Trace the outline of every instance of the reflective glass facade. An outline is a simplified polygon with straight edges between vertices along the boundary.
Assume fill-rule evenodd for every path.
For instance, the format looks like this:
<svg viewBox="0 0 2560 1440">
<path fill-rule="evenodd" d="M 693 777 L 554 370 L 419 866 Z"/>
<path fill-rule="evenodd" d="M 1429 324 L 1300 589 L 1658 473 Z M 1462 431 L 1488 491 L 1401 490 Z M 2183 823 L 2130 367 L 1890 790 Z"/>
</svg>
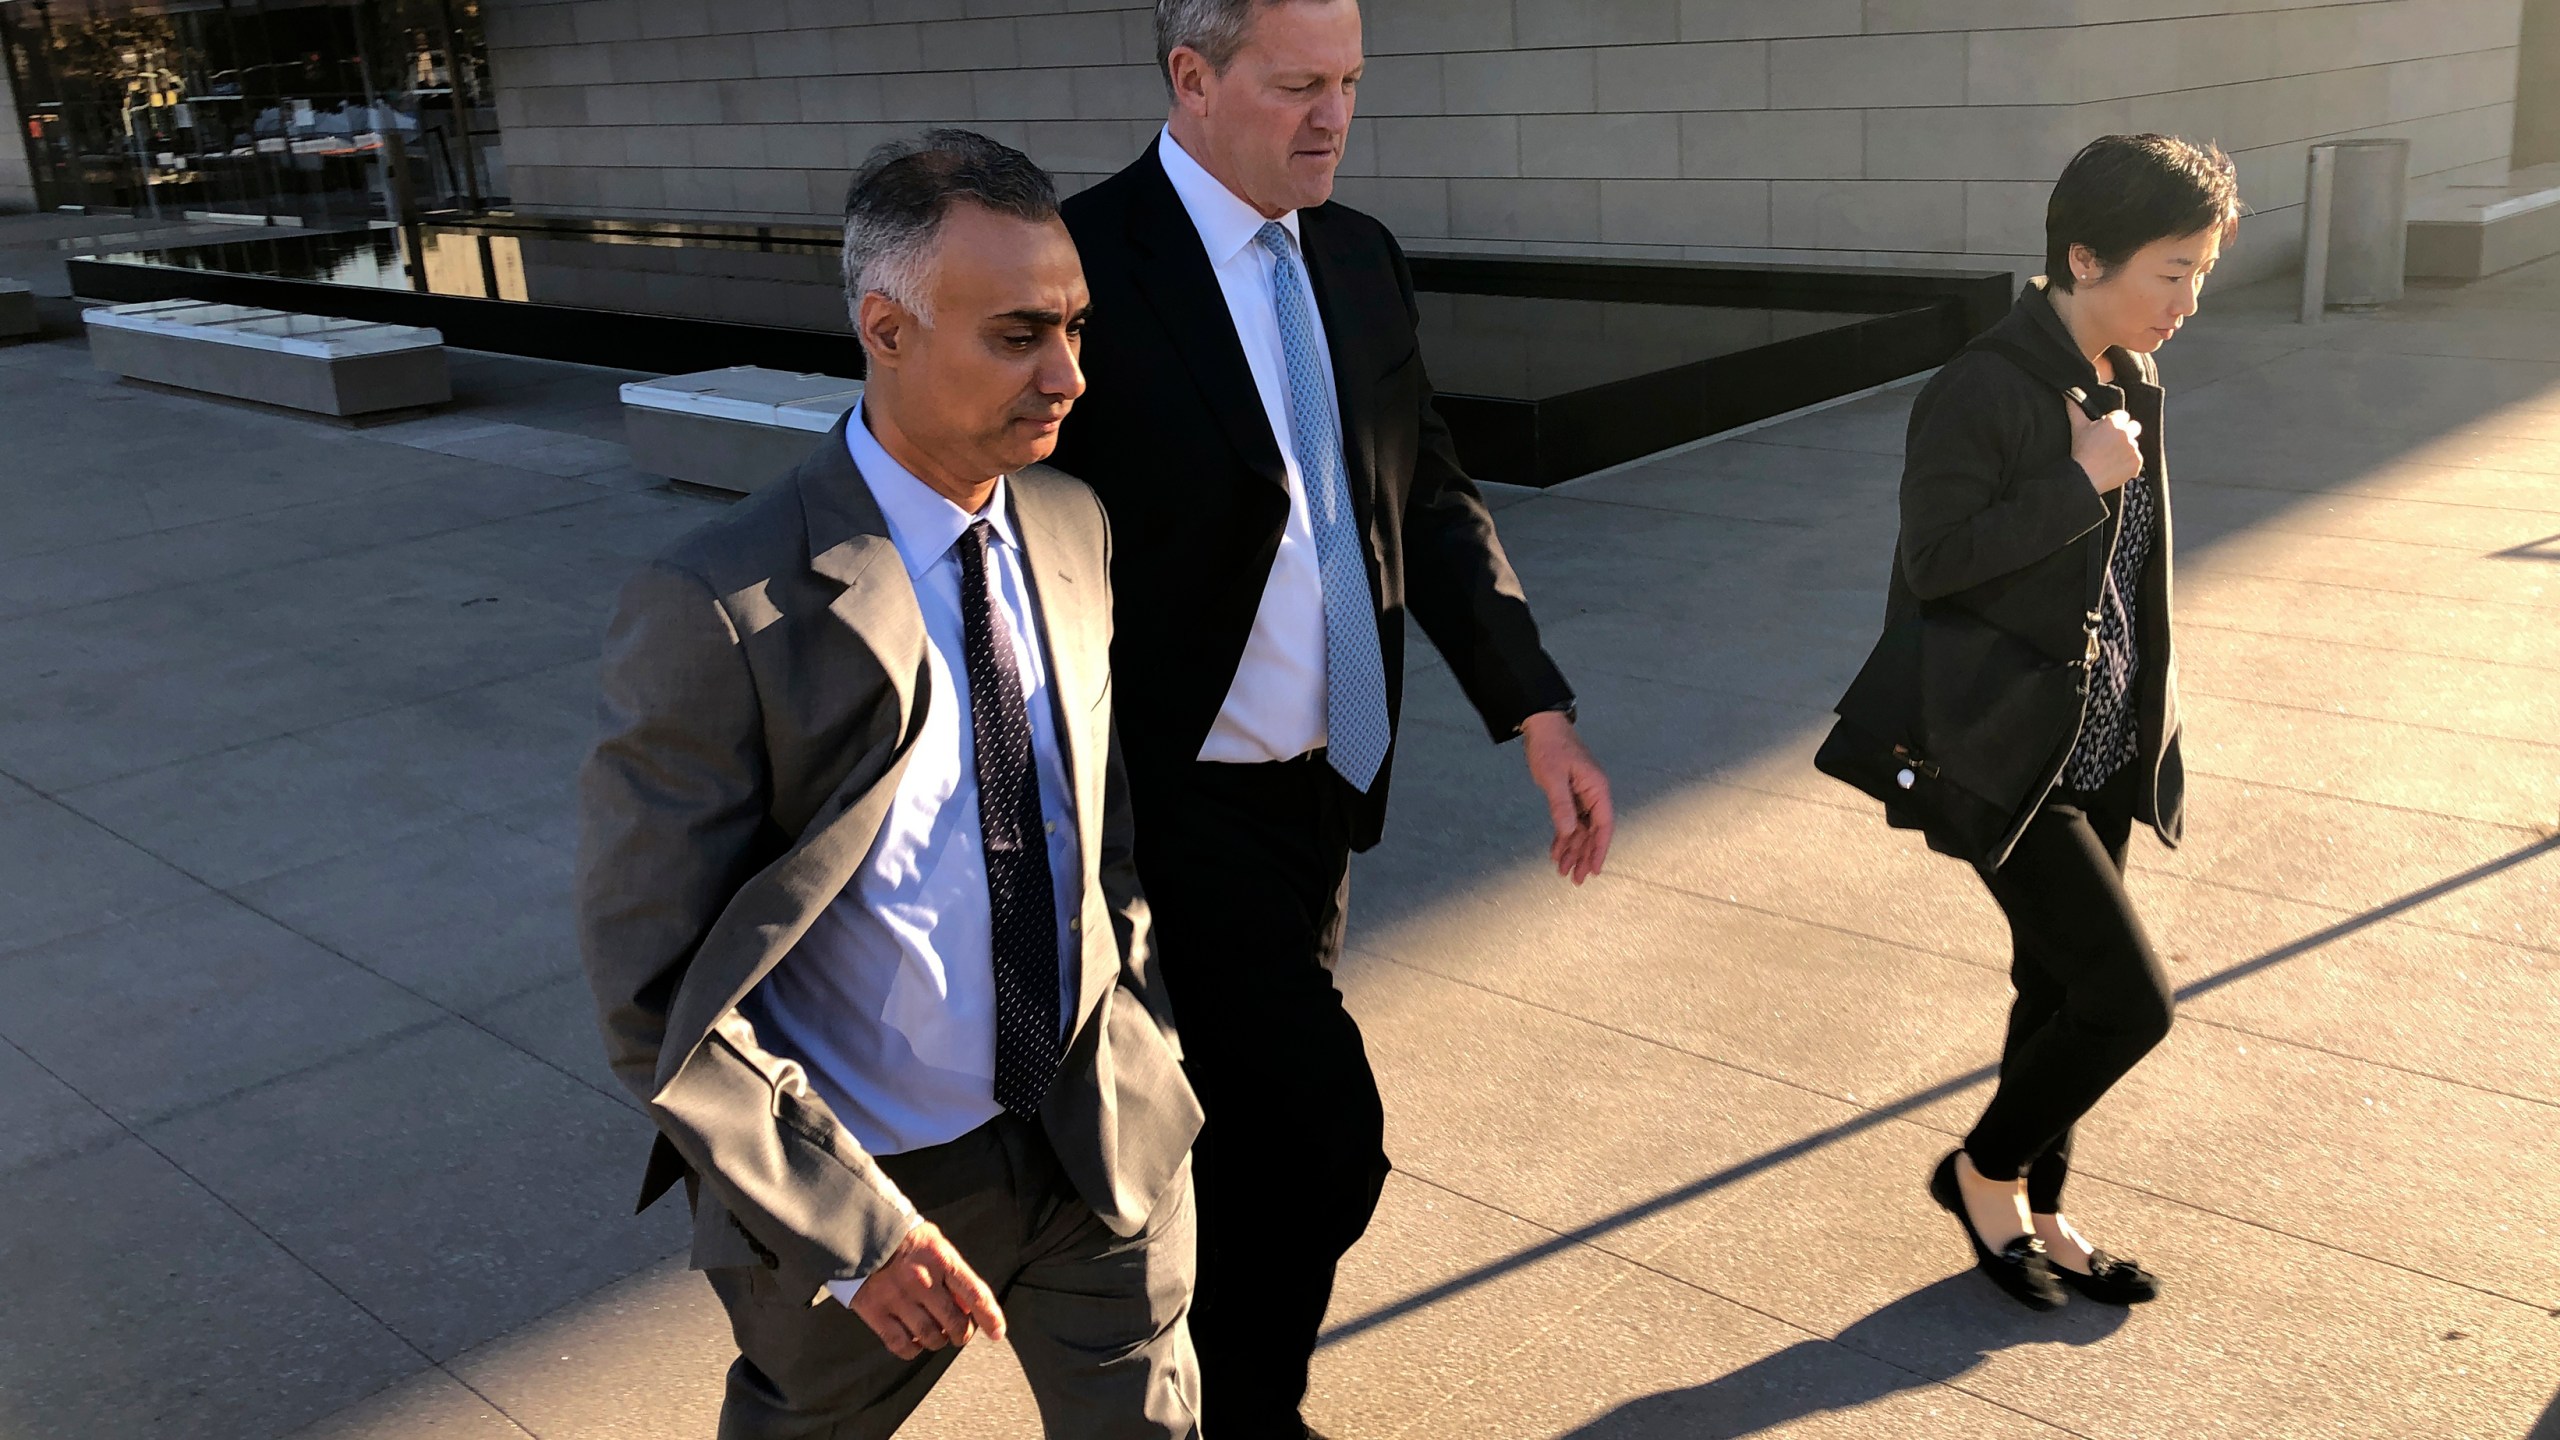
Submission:
<svg viewBox="0 0 2560 1440">
<path fill-rule="evenodd" d="M 315 224 L 389 218 L 398 194 L 423 211 L 481 209 L 504 201 L 506 188 L 477 0 L 0 0 L 0 63 L 8 67 L 39 204 L 172 216 L 193 212 L 274 216 Z"/>
</svg>

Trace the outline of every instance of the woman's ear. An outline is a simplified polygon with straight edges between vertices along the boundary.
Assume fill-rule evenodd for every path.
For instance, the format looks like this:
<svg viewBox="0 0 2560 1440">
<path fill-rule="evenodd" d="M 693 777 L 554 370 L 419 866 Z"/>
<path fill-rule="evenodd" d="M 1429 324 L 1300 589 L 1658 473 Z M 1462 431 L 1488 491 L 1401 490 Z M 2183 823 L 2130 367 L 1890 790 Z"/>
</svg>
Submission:
<svg viewBox="0 0 2560 1440">
<path fill-rule="evenodd" d="M 2072 274 L 2072 281 L 2075 286 L 2101 281 L 2104 277 L 2104 268 L 2093 249 L 2089 245 L 2076 243 L 2069 247 L 2068 260 Z"/>
</svg>

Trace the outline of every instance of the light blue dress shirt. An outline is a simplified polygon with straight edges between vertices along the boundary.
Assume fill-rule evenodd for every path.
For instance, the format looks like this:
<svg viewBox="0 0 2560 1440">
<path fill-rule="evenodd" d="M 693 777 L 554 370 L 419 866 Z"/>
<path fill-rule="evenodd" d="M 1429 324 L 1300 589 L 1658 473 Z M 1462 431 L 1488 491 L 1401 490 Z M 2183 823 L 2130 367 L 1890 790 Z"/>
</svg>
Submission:
<svg viewBox="0 0 2560 1440">
<path fill-rule="evenodd" d="M 954 1140 L 1002 1113 L 995 1097 L 995 987 L 956 543 L 982 517 L 994 528 L 990 575 L 996 607 L 1010 630 L 1029 718 L 1057 912 L 1062 1024 L 1073 1025 L 1081 938 L 1070 928 L 1083 897 L 1077 828 L 1037 607 L 1026 579 L 1004 480 L 980 516 L 967 513 L 894 461 L 868 429 L 865 411 L 857 406 L 846 428 L 848 450 L 878 503 L 913 586 L 924 623 L 929 678 L 922 733 L 873 847 L 848 886 L 741 1007 L 767 1049 L 797 1060 L 855 1140 L 870 1154 L 894 1154 Z"/>
</svg>

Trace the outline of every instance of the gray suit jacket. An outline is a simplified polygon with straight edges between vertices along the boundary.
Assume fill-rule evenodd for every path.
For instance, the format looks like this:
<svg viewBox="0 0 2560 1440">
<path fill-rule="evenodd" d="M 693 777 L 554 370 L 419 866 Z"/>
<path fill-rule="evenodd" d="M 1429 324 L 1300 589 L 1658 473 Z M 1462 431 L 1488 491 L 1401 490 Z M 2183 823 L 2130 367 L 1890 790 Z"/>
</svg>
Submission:
<svg viewBox="0 0 2560 1440">
<path fill-rule="evenodd" d="M 790 1294 L 871 1273 L 908 1228 L 905 1199 L 838 1122 L 796 1063 L 766 1051 L 736 1008 L 846 886 L 870 850 L 931 704 L 923 624 L 908 576 L 839 427 L 795 472 L 674 545 L 625 586 L 605 642 L 601 739 L 582 773 L 578 926 L 611 1065 L 661 1129 L 640 1203 L 645 1206 L 681 1177 L 695 1177 L 695 1266 L 765 1265 Z M 1184 1078 L 1133 863 L 1126 791 L 1111 716 L 1108 531 L 1098 500 L 1077 480 L 1035 466 L 1008 484 L 1045 637 L 1082 846 L 1081 988 L 1063 1066 L 1042 1108 L 1044 1128 L 1077 1192 L 1116 1233 L 1135 1233 L 1186 1157 L 1202 1115 Z"/>
</svg>

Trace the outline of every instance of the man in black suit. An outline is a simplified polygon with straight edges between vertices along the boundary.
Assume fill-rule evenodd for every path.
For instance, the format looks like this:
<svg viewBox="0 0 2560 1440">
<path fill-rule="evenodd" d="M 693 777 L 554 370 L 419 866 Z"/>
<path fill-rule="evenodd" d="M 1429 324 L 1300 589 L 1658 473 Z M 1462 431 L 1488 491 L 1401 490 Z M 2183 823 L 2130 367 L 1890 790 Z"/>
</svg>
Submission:
<svg viewBox="0 0 2560 1440">
<path fill-rule="evenodd" d="M 1376 220 L 1329 201 L 1362 64 L 1357 0 L 1158 0 L 1156 36 L 1173 102 L 1166 130 L 1133 165 L 1063 206 L 1095 300 L 1083 358 L 1091 388 L 1065 426 L 1055 462 L 1101 493 L 1114 529 L 1116 703 L 1138 821 L 1137 855 L 1191 1077 L 1208 1117 L 1195 1151 L 1201 1271 L 1193 1319 L 1209 1423 L 1230 1440 L 1305 1437 L 1299 1407 L 1338 1261 L 1365 1229 L 1387 1172 L 1380 1101 L 1359 1033 L 1331 979 L 1342 940 L 1348 854 L 1375 844 L 1383 827 L 1408 610 L 1441 652 L 1496 741 L 1523 735 L 1529 771 L 1550 806 L 1557 871 L 1578 883 L 1602 867 L 1613 824 L 1606 778 L 1574 733 L 1572 691 L 1549 658 L 1478 491 L 1459 467 L 1417 351 L 1415 297 L 1402 251 Z"/>
</svg>

